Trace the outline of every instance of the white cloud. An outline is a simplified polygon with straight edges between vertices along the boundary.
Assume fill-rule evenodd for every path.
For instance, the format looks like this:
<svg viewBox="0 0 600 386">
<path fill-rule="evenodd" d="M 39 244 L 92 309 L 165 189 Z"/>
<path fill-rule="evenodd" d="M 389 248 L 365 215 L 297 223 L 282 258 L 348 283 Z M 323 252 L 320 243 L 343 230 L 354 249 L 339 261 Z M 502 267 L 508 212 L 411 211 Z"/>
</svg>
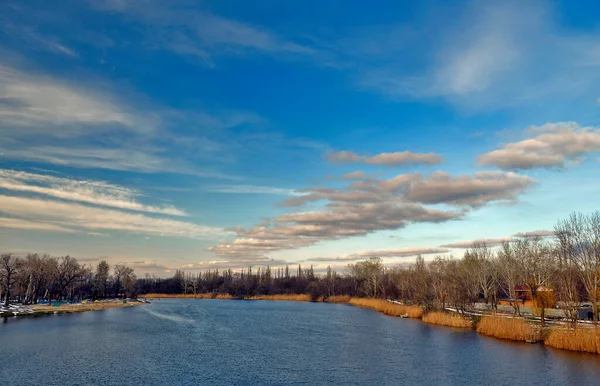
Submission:
<svg viewBox="0 0 600 386">
<path fill-rule="evenodd" d="M 434 153 L 415 153 L 408 151 L 388 153 L 382 153 L 371 156 L 361 156 L 351 151 L 340 151 L 326 154 L 326 158 L 331 162 L 338 163 L 362 163 L 374 165 L 397 166 L 411 164 L 435 165 L 443 162 L 443 157 Z"/>
<path fill-rule="evenodd" d="M 44 195 L 65 200 L 136 211 L 178 216 L 187 216 L 185 212 L 174 207 L 160 207 L 141 204 L 134 199 L 141 194 L 127 188 L 99 181 L 77 180 L 10 170 L 0 170 L 0 189 L 22 192 L 26 192 Z"/>
<path fill-rule="evenodd" d="M 600 129 L 595 127 L 581 127 L 575 122 L 563 122 L 528 128 L 525 133 L 534 133 L 539 135 L 517 142 L 506 144 L 500 149 L 481 155 L 479 159 L 479 165 L 493 165 L 503 169 L 523 169 L 565 167 L 568 161 L 579 163 L 584 155 L 595 152 L 600 152 Z"/>
<path fill-rule="evenodd" d="M 537 183 L 533 178 L 510 172 L 492 171 L 476 173 L 472 176 L 452 176 L 444 172 L 438 171 L 426 177 L 415 173 L 398 175 L 389 179 L 378 180 L 373 178 L 352 183 L 347 189 L 304 189 L 308 194 L 283 201 L 280 205 L 287 206 L 298 206 L 311 201 L 325 200 L 354 203 L 415 202 L 426 204 L 448 204 L 458 206 L 464 206 L 477 207 L 492 202 L 512 202 L 522 193 Z"/>
<path fill-rule="evenodd" d="M 476 172 L 473 177 L 467 176 L 459 176 L 455 177 L 443 172 L 433 173 L 429 178 L 416 180 L 410 183 L 405 193 L 405 198 L 412 201 L 430 204 L 436 204 L 443 203 L 457 205 L 467 205 L 473 207 L 481 206 L 491 202 L 504 202 L 513 200 L 529 188 L 537 183 L 533 178 L 510 172 L 506 173 L 498 171 Z"/>
<path fill-rule="evenodd" d="M 525 190 L 537 182 L 526 176 L 498 171 L 479 172 L 471 176 L 454 176 L 438 171 L 425 178 L 417 174 L 402 174 L 392 178 L 380 180 L 372 178 L 352 183 L 344 189 L 321 187 L 302 189 L 305 195 L 285 200 L 281 204 L 285 206 L 298 206 L 310 201 L 323 200 L 327 202 L 322 210 L 317 210 L 286 213 L 275 218 L 270 222 L 246 229 L 240 227 L 231 230 L 238 236 L 233 240 L 223 242 L 208 249 L 221 257 L 238 258 L 246 256 L 264 256 L 275 251 L 303 248 L 326 240 L 337 240 L 354 236 L 362 236 L 385 230 L 396 230 L 415 223 L 439 223 L 463 218 L 469 210 L 491 203 L 515 202 Z M 446 209 L 449 207 L 459 207 L 456 211 Z M 391 253 L 401 254 L 397 251 Z M 438 205 L 443 205 L 441 210 Z"/>
</svg>

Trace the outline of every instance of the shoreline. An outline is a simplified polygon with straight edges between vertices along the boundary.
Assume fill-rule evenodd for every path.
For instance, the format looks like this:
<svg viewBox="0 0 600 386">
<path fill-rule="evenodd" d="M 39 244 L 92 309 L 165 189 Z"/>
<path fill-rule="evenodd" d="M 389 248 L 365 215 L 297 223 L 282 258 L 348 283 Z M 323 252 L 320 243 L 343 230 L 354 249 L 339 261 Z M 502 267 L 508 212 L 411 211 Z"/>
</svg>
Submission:
<svg viewBox="0 0 600 386">
<path fill-rule="evenodd" d="M 161 294 L 149 294 L 142 298 L 147 299 L 220 299 L 243 300 L 271 300 L 317 302 L 347 305 L 371 309 L 389 316 L 418 319 L 427 324 L 473 331 L 484 336 L 501 340 L 507 340 L 529 344 L 544 344 L 545 346 L 561 350 L 595 355 L 600 354 L 600 330 L 585 323 L 579 323 L 576 330 L 572 330 L 568 323 L 553 321 L 543 328 L 536 323 L 524 318 L 502 313 L 492 314 L 474 314 L 462 315 L 455 311 L 433 311 L 425 313 L 421 307 L 403 305 L 396 302 L 382 299 L 357 298 L 344 295 L 332 296 L 331 300 L 320 298 L 313 301 L 308 294 L 290 295 L 272 295 L 254 296 L 246 298 L 234 298 L 230 295 L 224 294 L 181 294 L 177 295 Z M 585 345 L 581 341 L 598 341 L 599 343 Z M 560 340 L 555 338 L 560 335 Z"/>
<path fill-rule="evenodd" d="M 103 301 L 87 303 L 66 304 L 62 304 L 58 307 L 49 305 L 34 304 L 34 305 L 21 306 L 15 310 L 6 311 L 0 313 L 0 318 L 15 318 L 28 317 L 47 316 L 57 314 L 67 314 L 101 310 L 117 308 L 135 307 L 140 305 L 149 304 L 145 301 L 135 300 L 128 300 L 126 304 L 121 300 L 110 300 L 108 301 Z"/>
</svg>

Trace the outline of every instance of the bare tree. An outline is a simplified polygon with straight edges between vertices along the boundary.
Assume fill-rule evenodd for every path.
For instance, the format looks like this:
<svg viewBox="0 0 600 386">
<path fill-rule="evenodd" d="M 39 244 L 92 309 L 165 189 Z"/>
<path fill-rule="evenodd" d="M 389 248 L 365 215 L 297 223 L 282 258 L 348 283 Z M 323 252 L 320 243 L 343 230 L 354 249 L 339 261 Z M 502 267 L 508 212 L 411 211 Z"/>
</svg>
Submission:
<svg viewBox="0 0 600 386">
<path fill-rule="evenodd" d="M 492 310 L 497 308 L 498 278 L 496 268 L 492 262 L 493 256 L 492 250 L 484 243 L 474 243 L 471 249 L 470 249 L 465 252 L 464 258 L 470 269 L 483 295 L 486 304 L 491 303 Z"/>
<path fill-rule="evenodd" d="M 10 299 L 12 285 L 15 283 L 17 273 L 21 265 L 21 259 L 9 253 L 0 255 L 0 278 L 2 281 L 2 286 L 4 289 L 5 298 L 4 302 L 4 306 L 8 307 Z"/>
<path fill-rule="evenodd" d="M 110 267 L 108 263 L 104 260 L 103 260 L 98 263 L 94 277 L 93 282 L 94 280 L 94 289 L 98 297 L 103 298 L 107 295 L 108 282 L 110 274 Z"/>
<path fill-rule="evenodd" d="M 440 256 L 436 256 L 434 260 L 429 265 L 429 270 L 431 278 L 431 283 L 434 294 L 440 309 L 444 310 L 449 297 L 449 280 L 448 273 L 450 264 L 449 260 Z"/>
<path fill-rule="evenodd" d="M 578 273 L 587 293 L 587 297 L 593 306 L 593 315 L 594 323 L 598 322 L 598 285 L 600 266 L 600 212 L 597 211 L 589 216 L 578 213 L 571 214 L 569 218 L 561 221 L 556 225 L 555 230 L 559 236 L 566 245 L 561 247 L 566 249 L 568 253 L 567 257 L 573 262 L 573 266 L 577 269 Z"/>
<path fill-rule="evenodd" d="M 580 274 L 574 258 L 575 250 L 575 243 L 572 234 L 562 221 L 554 226 L 556 243 L 554 251 L 557 259 L 557 269 L 558 297 L 561 301 L 567 317 L 576 329 L 578 318 L 578 308 L 580 304 L 580 298 L 578 289 Z"/>
<path fill-rule="evenodd" d="M 502 243 L 501 249 L 497 253 L 496 264 L 500 282 L 500 288 L 511 301 L 515 315 L 520 315 L 520 308 L 518 298 L 517 300 L 516 288 L 521 282 L 523 261 L 518 258 L 515 250 L 511 244 L 507 241 Z"/>
<path fill-rule="evenodd" d="M 524 237 L 515 241 L 517 250 L 523 262 L 523 282 L 529 290 L 530 295 L 540 313 L 541 323 L 545 327 L 545 309 L 549 307 L 552 303 L 553 291 L 551 283 L 551 278 L 553 271 L 553 258 L 552 251 L 549 245 L 542 241 L 540 237 Z"/>
<path fill-rule="evenodd" d="M 67 289 L 73 285 L 76 281 L 80 280 L 84 272 L 84 267 L 80 266 L 76 259 L 70 256 L 63 256 L 58 259 L 58 263 L 55 267 L 56 282 L 58 287 L 59 299 L 67 296 Z"/>
<path fill-rule="evenodd" d="M 127 266 L 123 264 L 116 264 L 114 270 L 114 275 L 115 295 L 117 298 L 122 291 L 125 296 L 130 295 L 134 290 L 136 279 L 133 268 Z M 180 273 L 183 275 L 183 272 Z"/>
</svg>

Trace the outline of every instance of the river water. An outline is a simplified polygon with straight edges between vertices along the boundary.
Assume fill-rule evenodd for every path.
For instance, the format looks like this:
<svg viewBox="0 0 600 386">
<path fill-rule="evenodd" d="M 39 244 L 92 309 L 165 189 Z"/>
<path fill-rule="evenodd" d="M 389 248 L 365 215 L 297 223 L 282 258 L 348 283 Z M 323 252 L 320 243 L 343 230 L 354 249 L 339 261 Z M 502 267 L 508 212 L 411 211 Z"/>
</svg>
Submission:
<svg viewBox="0 0 600 386">
<path fill-rule="evenodd" d="M 162 300 L 144 306 L 24 319 L 9 318 L 0 324 L 0 385 L 326 385 L 401 385 L 405 384 L 562 385 L 600 384 L 600 363 L 596 356 L 572 353 L 534 345 L 507 342 L 481 336 L 474 332 L 428 325 L 416 320 L 388 317 L 374 311 L 345 305 L 278 301 L 182 300 Z"/>
</svg>

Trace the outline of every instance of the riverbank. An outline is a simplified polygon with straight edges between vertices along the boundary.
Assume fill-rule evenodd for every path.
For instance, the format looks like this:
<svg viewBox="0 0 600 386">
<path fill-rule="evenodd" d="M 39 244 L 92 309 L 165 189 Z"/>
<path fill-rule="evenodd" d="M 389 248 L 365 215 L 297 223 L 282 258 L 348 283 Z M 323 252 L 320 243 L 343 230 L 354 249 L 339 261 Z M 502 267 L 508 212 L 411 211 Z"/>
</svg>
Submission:
<svg viewBox="0 0 600 386">
<path fill-rule="evenodd" d="M 130 300 L 124 303 L 123 300 L 103 300 L 105 301 L 78 303 L 70 304 L 64 303 L 59 306 L 43 305 L 38 304 L 16 307 L 0 313 L 0 317 L 15 317 L 38 316 L 57 314 L 75 313 L 108 309 L 115 308 L 132 307 L 147 304 L 149 303 L 144 301 Z"/>
<path fill-rule="evenodd" d="M 405 305 L 395 301 L 381 299 L 357 298 L 346 295 L 337 295 L 319 299 L 315 302 L 335 303 L 351 305 L 364 308 L 369 308 L 390 316 L 420 319 L 425 323 L 449 327 L 467 329 L 473 329 L 479 334 L 499 339 L 533 343 L 543 343 L 549 347 L 578 352 L 600 354 L 600 330 L 582 322 L 577 329 L 571 328 L 567 323 L 559 321 L 553 321 L 551 326 L 542 328 L 539 322 L 503 313 L 491 314 L 470 312 L 460 315 L 455 309 L 448 312 L 424 312 L 423 307 Z M 178 295 L 158 294 L 148 294 L 144 297 L 151 299 L 169 298 L 212 299 L 234 299 L 230 294 L 182 294 Z M 289 295 L 266 295 L 243 298 L 239 300 L 274 300 L 312 302 L 312 298 L 306 294 L 291 294 Z"/>
</svg>

